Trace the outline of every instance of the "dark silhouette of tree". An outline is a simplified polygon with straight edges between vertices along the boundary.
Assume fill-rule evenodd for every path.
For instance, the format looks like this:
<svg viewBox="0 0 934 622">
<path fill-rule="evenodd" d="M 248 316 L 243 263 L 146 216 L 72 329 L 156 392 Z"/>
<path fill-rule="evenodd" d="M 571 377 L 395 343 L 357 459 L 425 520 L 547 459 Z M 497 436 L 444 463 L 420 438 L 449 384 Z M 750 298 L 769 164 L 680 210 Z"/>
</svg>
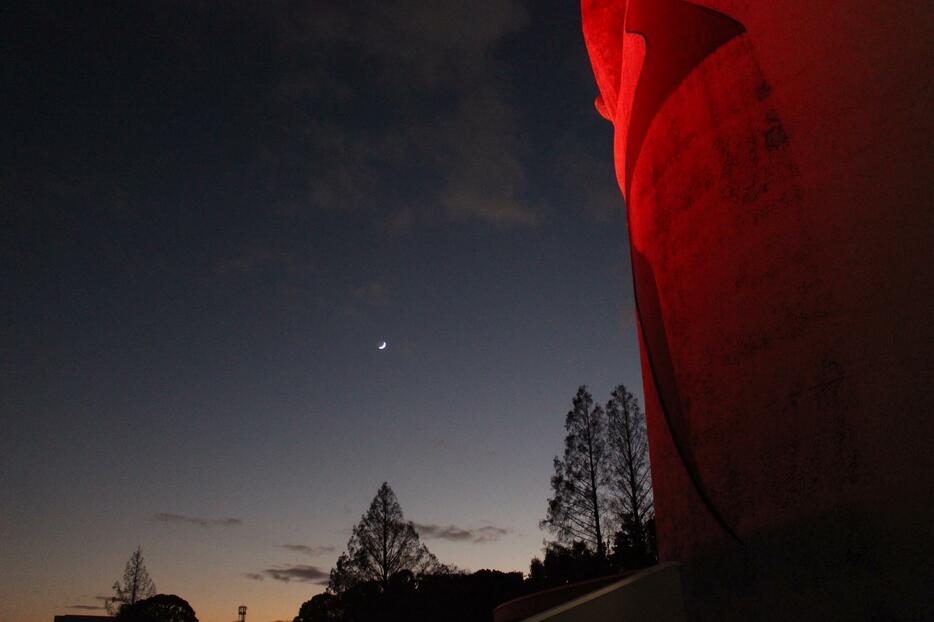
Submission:
<svg viewBox="0 0 934 622">
<path fill-rule="evenodd" d="M 443 620 L 447 622 L 492 622 L 492 611 L 497 605 L 528 593 L 521 573 L 517 572 L 506 573 L 494 570 L 483 569 L 471 574 L 455 573 L 431 574 L 424 577 L 419 583 L 410 616 L 405 620 Z"/>
<path fill-rule="evenodd" d="M 158 594 L 131 604 L 125 604 L 121 606 L 119 611 L 115 618 L 116 622 L 199 622 L 194 611 L 187 601 L 175 595 Z"/>
<path fill-rule="evenodd" d="M 336 595 L 368 582 L 377 582 L 385 589 L 388 585 L 391 577 L 396 573 L 407 570 L 417 575 L 428 572 L 437 566 L 437 560 L 421 542 L 412 522 L 406 522 L 399 504 L 391 488 L 384 482 L 378 491 L 369 508 L 354 528 L 346 550 L 340 557 L 331 572 L 328 590 Z"/>
<path fill-rule="evenodd" d="M 605 527 L 607 501 L 605 495 L 605 487 L 609 473 L 608 465 L 606 416 L 602 408 L 595 404 L 585 385 L 581 386 L 573 400 L 573 407 L 566 416 L 565 427 L 567 432 L 563 459 L 554 458 L 554 474 L 551 479 L 552 496 L 548 501 L 547 516 L 539 525 L 554 534 L 563 543 L 583 542 L 601 558 L 606 556 Z"/>
<path fill-rule="evenodd" d="M 469 574 L 442 567 L 442 571 L 418 575 L 406 569 L 393 574 L 385 588 L 375 581 L 360 584 L 339 594 L 326 593 L 317 595 L 302 605 L 294 622 L 369 622 L 376 620 L 383 622 L 411 622 L 444 620 L 448 622 L 492 622 L 492 610 L 500 604 L 529 592 L 520 572 L 505 573 L 492 570 L 482 570 Z"/>
<path fill-rule="evenodd" d="M 313 597 L 301 605 L 298 615 L 293 620 L 293 622 L 329 622 L 340 621 L 344 619 L 342 604 L 341 599 L 338 595 L 328 592 L 324 592 Z"/>
<path fill-rule="evenodd" d="M 528 581 L 530 589 L 539 590 L 608 575 L 614 571 L 607 559 L 599 556 L 590 549 L 587 544 L 581 541 L 577 541 L 568 546 L 564 546 L 557 543 L 549 543 L 545 550 L 544 560 L 537 558 L 531 559 Z"/>
<path fill-rule="evenodd" d="M 650 564 L 658 563 L 658 549 L 657 542 L 656 519 L 654 515 L 649 519 L 646 524 L 647 546 Z"/>
<path fill-rule="evenodd" d="M 114 583 L 113 588 L 115 595 L 105 603 L 107 611 L 113 616 L 123 605 L 133 605 L 156 594 L 156 587 L 149 575 L 144 563 L 141 550 L 139 546 L 136 551 L 132 554 L 126 565 L 123 578 L 123 585 L 118 580 Z"/>
<path fill-rule="evenodd" d="M 633 528 L 629 525 L 624 524 L 622 528 L 614 534 L 613 549 L 609 559 L 613 568 L 621 571 L 642 568 L 658 562 L 655 528 L 655 517 L 649 519 L 638 529 Z"/>
<path fill-rule="evenodd" d="M 611 504 L 616 514 L 620 530 L 614 536 L 614 560 L 624 568 L 640 567 L 652 563 L 647 523 L 654 516 L 647 440 L 644 415 L 635 396 L 621 384 L 612 393 L 606 407 L 607 414 Z"/>
</svg>

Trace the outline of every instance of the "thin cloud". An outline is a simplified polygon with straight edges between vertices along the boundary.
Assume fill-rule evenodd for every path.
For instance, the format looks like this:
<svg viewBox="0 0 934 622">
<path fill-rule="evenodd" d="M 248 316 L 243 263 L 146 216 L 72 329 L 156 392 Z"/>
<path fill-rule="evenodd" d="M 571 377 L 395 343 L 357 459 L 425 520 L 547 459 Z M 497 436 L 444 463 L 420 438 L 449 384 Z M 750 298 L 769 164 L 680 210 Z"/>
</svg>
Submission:
<svg viewBox="0 0 934 622">
<path fill-rule="evenodd" d="M 113 596 L 89 595 L 82 595 L 78 598 L 85 599 L 97 600 L 100 603 L 95 605 L 83 603 L 78 603 L 66 606 L 66 608 L 71 609 L 93 611 L 102 610 L 106 610 L 105 604 L 113 599 Z"/>
<path fill-rule="evenodd" d="M 351 296 L 360 303 L 373 307 L 382 307 L 389 303 L 390 297 L 390 290 L 387 284 L 381 281 L 370 281 L 350 289 Z"/>
<path fill-rule="evenodd" d="M 226 518 L 209 518 L 188 516 L 171 513 L 160 512 L 153 515 L 153 520 L 166 523 L 180 523 L 196 525 L 204 528 L 217 527 L 230 527 L 242 525 L 242 520 L 230 517 Z"/>
<path fill-rule="evenodd" d="M 280 241 L 268 239 L 254 239 L 244 243 L 233 251 L 214 260 L 212 267 L 214 273 L 221 276 L 235 275 L 240 276 L 250 276 L 263 275 L 268 273 L 279 274 L 284 276 L 305 274 L 311 271 L 313 267 L 310 261 Z"/>
<path fill-rule="evenodd" d="M 610 159 L 596 157 L 593 152 L 574 140 L 574 136 L 569 136 L 562 142 L 563 148 L 552 161 L 554 177 L 564 189 L 557 200 L 564 201 L 566 196 L 573 196 L 585 215 L 595 223 L 605 223 L 625 221 L 626 206 L 615 177 L 615 173 Z"/>
<path fill-rule="evenodd" d="M 274 567 L 265 569 L 260 572 L 248 573 L 244 573 L 247 578 L 258 581 L 263 581 L 267 577 L 284 583 L 297 582 L 314 583 L 318 585 L 327 585 L 329 578 L 329 572 L 315 566 L 299 564 L 297 565 L 287 565 Z"/>
<path fill-rule="evenodd" d="M 511 533 L 511 529 L 492 526 L 490 525 L 472 529 L 451 525 L 444 526 L 432 524 L 426 524 L 414 523 L 415 527 L 420 536 L 429 539 L 438 539 L 456 542 L 484 543 L 496 541 Z"/>
<path fill-rule="evenodd" d="M 336 547 L 330 546 L 314 546 L 316 547 L 298 544 L 281 544 L 281 548 L 313 557 L 315 557 L 334 552 Z"/>
<path fill-rule="evenodd" d="M 414 0 L 378 4 L 363 12 L 343 5 L 316 4 L 307 9 L 282 11 L 274 20 L 271 28 L 287 56 L 306 59 L 299 75 L 286 70 L 270 94 L 270 104 L 276 112 L 266 147 L 269 156 L 261 163 L 267 177 L 277 178 L 286 168 L 307 178 L 306 205 L 313 210 L 356 212 L 383 211 L 388 231 L 404 232 L 422 224 L 481 222 L 501 229 L 537 226 L 541 207 L 530 203 L 527 167 L 530 148 L 522 128 L 523 118 L 515 104 L 514 88 L 496 52 L 530 22 L 527 7 L 519 0 L 479 0 L 469 3 L 429 3 Z M 349 106 L 376 106 L 383 121 L 376 126 L 353 124 L 340 115 L 307 116 L 308 109 L 343 109 Z M 328 70 L 318 59 L 336 56 L 333 51 L 350 49 L 367 60 L 368 72 Z M 400 115 L 392 111 L 419 109 L 418 115 Z M 416 184 L 404 183 L 414 174 L 422 181 Z M 442 96 L 445 106 L 432 106 Z"/>
</svg>

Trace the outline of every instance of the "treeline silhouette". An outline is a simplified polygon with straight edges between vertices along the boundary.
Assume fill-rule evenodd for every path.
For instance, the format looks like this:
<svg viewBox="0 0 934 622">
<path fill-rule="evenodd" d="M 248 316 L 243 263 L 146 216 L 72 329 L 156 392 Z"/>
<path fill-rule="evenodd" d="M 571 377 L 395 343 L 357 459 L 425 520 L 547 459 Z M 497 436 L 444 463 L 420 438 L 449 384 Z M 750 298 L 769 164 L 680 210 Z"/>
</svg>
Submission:
<svg viewBox="0 0 934 622">
<path fill-rule="evenodd" d="M 394 622 L 425 620 L 448 620 L 452 622 L 469 622 L 492 619 L 491 612 L 496 605 L 526 593 L 522 573 L 482 570 L 469 574 L 449 570 L 418 575 L 408 570 L 399 570 L 384 584 L 374 581 L 363 583 L 338 593 L 330 590 L 314 597 L 302 605 L 294 622 L 352 621 L 379 620 Z"/>
<path fill-rule="evenodd" d="M 413 522 L 406 521 L 395 495 L 387 483 L 383 483 L 360 522 L 355 525 L 346 549 L 331 571 L 327 590 L 305 602 L 292 622 L 338 622 L 447 620 L 453 622 L 491 622 L 493 609 L 499 604 L 535 592 L 575 582 L 635 570 L 658 562 L 644 417 L 636 398 L 621 384 L 613 392 L 605 408 L 595 404 L 585 386 L 580 387 L 565 420 L 565 450 L 562 458 L 556 457 L 547 514 L 540 526 L 554 533 L 557 540 L 546 544 L 543 558 L 532 558 L 528 574 L 485 569 L 470 573 L 440 563 L 421 541 Z"/>
<path fill-rule="evenodd" d="M 187 601 L 175 595 L 157 594 L 148 598 L 136 601 L 135 603 L 121 605 L 115 617 L 116 622 L 199 622 L 194 611 Z"/>
<path fill-rule="evenodd" d="M 621 384 L 613 392 L 605 407 L 595 403 L 585 386 L 580 386 L 565 420 L 566 437 L 563 456 L 555 458 L 546 516 L 539 525 L 554 534 L 557 540 L 546 543 L 542 558 L 532 558 L 527 574 L 486 569 L 470 573 L 439 562 L 422 541 L 413 522 L 405 520 L 400 504 L 388 483 L 383 483 L 352 532 L 346 548 L 330 572 L 326 591 L 302 604 L 293 622 L 410 622 L 442 620 L 453 622 L 490 622 L 495 606 L 522 596 L 571 583 L 629 572 L 658 562 L 644 417 L 636 398 Z M 122 582 L 116 581 L 106 609 L 120 622 L 198 622 L 194 611 L 186 601 L 175 595 L 157 594 L 138 547 L 127 562 Z"/>
<path fill-rule="evenodd" d="M 340 592 L 327 591 L 313 597 L 302 605 L 293 622 L 359 622 L 381 620 L 389 622 L 416 621 L 491 622 L 493 609 L 502 603 L 547 589 L 589 579 L 636 570 L 639 566 L 620 565 L 619 558 L 612 556 L 601 558 L 587 548 L 583 542 L 567 547 L 551 543 L 547 548 L 543 560 L 533 559 L 529 574 L 485 569 L 469 573 L 450 568 L 419 575 L 404 569 L 392 575 L 386 584 L 370 581 Z"/>
</svg>

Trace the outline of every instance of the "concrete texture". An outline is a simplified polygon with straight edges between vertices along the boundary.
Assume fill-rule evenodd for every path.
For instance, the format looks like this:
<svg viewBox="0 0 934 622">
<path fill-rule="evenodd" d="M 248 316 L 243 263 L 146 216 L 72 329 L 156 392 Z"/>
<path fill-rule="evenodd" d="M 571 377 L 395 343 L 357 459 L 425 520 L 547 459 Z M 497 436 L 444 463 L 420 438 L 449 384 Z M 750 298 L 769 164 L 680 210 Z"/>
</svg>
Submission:
<svg viewBox="0 0 934 622">
<path fill-rule="evenodd" d="M 638 622 L 682 622 L 686 620 L 681 590 L 680 567 L 674 562 L 653 567 L 583 596 L 527 618 L 522 622 L 606 622 L 615 621 Z"/>
<path fill-rule="evenodd" d="M 925 68 L 934 36 L 930 7 L 920 2 L 661 2 L 650 26 L 630 31 L 624 0 L 583 0 L 584 31 L 600 91 L 598 110 L 615 124 L 617 174 L 627 200 L 643 349 L 644 378 L 661 560 L 681 560 L 690 620 L 930 620 L 934 521 L 934 355 L 934 227 L 930 178 L 934 167 L 930 111 L 932 72 Z M 684 4 L 733 21 L 696 16 L 696 29 L 715 24 L 709 36 L 699 33 L 695 56 L 666 64 L 664 38 L 659 32 L 679 11 Z M 651 71 L 678 74 L 656 103 L 639 94 Z M 637 149 L 630 140 L 634 125 L 646 126 Z M 629 3 L 630 18 L 638 13 L 642 1 Z M 721 24 L 740 24 L 735 33 Z"/>
<path fill-rule="evenodd" d="M 598 590 L 610 584 L 616 584 L 635 573 L 630 573 L 625 577 L 618 575 L 607 576 L 568 584 L 551 588 L 505 602 L 496 607 L 493 612 L 493 622 L 519 622 L 546 610 L 552 609 Z"/>
</svg>

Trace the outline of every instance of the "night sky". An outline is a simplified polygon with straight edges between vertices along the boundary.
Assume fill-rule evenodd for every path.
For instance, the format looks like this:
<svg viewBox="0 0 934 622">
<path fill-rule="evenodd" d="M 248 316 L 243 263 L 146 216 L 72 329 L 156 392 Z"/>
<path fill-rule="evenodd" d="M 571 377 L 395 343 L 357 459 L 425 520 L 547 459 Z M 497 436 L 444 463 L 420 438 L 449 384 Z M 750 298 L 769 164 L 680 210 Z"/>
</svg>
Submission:
<svg viewBox="0 0 934 622">
<path fill-rule="evenodd" d="M 54 614 L 95 612 L 138 544 L 160 592 L 177 593 L 191 603 L 202 622 L 229 622 L 244 603 L 253 622 L 289 621 L 320 585 L 382 481 L 387 481 L 439 560 L 468 569 L 523 570 L 540 550 L 553 456 L 563 450 L 563 420 L 578 385 L 587 383 L 600 403 L 621 381 L 642 398 L 623 206 L 612 167 L 612 128 L 592 108 L 596 89 L 580 32 L 579 3 L 491 0 L 428 2 L 405 0 L 379 3 L 29 2 L 0 11 L 0 531 L 0 622 L 48 622 Z"/>
</svg>

